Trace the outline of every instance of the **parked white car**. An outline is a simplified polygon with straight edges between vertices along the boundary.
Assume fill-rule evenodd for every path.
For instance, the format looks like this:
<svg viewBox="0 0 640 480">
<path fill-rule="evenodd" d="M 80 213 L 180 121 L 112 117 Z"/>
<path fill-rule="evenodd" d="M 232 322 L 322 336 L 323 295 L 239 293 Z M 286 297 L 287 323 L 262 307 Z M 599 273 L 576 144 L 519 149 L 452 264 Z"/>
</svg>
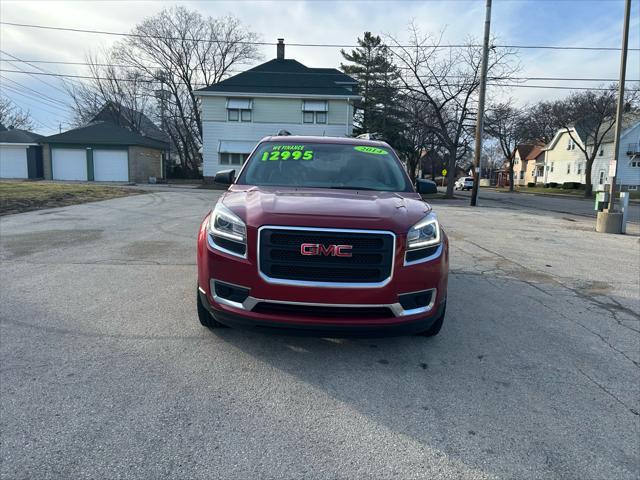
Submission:
<svg viewBox="0 0 640 480">
<path fill-rule="evenodd" d="M 473 187 L 473 178 L 471 177 L 461 177 L 455 182 L 454 187 L 455 190 L 471 190 Z"/>
</svg>

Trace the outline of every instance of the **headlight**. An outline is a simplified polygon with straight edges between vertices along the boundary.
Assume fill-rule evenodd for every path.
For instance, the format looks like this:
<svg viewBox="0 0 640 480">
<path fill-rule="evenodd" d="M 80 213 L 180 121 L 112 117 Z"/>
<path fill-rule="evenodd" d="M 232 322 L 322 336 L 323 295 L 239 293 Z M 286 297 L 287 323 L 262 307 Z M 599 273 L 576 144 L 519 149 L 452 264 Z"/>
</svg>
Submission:
<svg viewBox="0 0 640 480">
<path fill-rule="evenodd" d="M 431 213 L 414 225 L 409 231 L 407 235 L 407 250 L 423 248 L 439 244 L 440 242 L 440 230 L 439 223 L 434 213 Z"/>
<path fill-rule="evenodd" d="M 221 203 L 223 202 L 218 202 L 210 216 L 208 230 L 210 234 L 221 237 L 228 240 L 246 245 L 246 225 L 241 219 L 230 210 Z"/>
</svg>

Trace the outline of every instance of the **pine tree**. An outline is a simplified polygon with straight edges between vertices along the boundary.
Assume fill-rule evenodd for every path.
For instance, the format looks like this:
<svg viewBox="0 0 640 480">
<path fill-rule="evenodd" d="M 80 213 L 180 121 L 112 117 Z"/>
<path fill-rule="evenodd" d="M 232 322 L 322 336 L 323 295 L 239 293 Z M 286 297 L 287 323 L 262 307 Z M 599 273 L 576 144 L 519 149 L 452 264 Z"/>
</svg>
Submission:
<svg viewBox="0 0 640 480">
<path fill-rule="evenodd" d="M 358 47 L 350 52 L 341 51 L 342 55 L 350 64 L 340 64 L 343 71 L 358 81 L 358 93 L 364 98 L 355 104 L 354 134 L 373 133 L 393 146 L 398 142 L 402 126 L 400 111 L 398 107 L 399 88 L 398 83 L 398 71 L 392 60 L 391 53 L 379 36 L 375 36 L 366 31 L 363 38 L 358 38 Z"/>
</svg>

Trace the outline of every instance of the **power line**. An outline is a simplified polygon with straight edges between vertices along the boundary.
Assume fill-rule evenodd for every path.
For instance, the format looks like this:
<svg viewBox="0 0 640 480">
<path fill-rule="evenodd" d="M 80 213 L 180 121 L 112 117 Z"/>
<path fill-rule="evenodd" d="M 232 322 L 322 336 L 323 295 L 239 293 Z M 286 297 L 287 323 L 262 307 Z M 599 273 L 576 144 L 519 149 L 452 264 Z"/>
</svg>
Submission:
<svg viewBox="0 0 640 480">
<path fill-rule="evenodd" d="M 31 96 L 16 89 L 10 86 L 6 86 L 4 87 L 7 91 L 25 98 L 34 102 L 38 102 L 37 104 L 38 108 L 51 114 L 56 116 L 61 115 L 61 113 L 52 111 L 47 107 L 56 108 L 66 111 L 66 109 L 45 103 L 43 103 L 41 99 Z"/>
<path fill-rule="evenodd" d="M 33 77 L 42 83 L 66 95 L 69 94 L 68 93 L 54 85 L 42 79 L 37 77 Z M 12 58 L 18 61 L 22 61 L 19 58 L 5 51 L 0 49 L 0 53 L 7 55 Z M 50 73 L 45 70 L 35 65 L 30 65 L 35 68 L 36 68 L 42 72 Z M 13 61 L 6 60 L 15 67 L 23 71 L 19 66 L 15 65 Z M 31 76 L 33 76 L 33 73 L 26 72 Z"/>
<path fill-rule="evenodd" d="M 11 79 L 5 76 L 0 74 L 0 79 L 8 82 L 14 86 L 14 88 L 18 88 L 30 94 L 41 98 L 43 101 L 54 104 L 67 108 L 69 106 L 61 101 L 30 88 Z M 4 86 L 7 87 L 7 85 Z"/>
<path fill-rule="evenodd" d="M 51 26 L 0 21 L 0 24 L 9 26 L 51 30 L 116 36 L 138 38 L 151 38 L 163 40 L 189 41 L 201 43 L 230 43 L 246 45 L 267 46 L 273 46 L 278 44 L 272 42 L 250 41 L 236 41 L 230 42 L 222 40 L 216 40 L 192 38 L 187 38 L 119 32 L 62 27 L 57 27 Z M 566 50 L 609 51 L 619 51 L 620 47 L 596 47 L 588 46 L 580 47 L 541 45 L 492 45 L 492 47 L 500 47 L 516 49 L 533 49 Z M 356 48 L 360 45 L 341 44 L 297 43 L 288 43 L 287 45 L 293 47 L 312 47 L 335 48 Z M 480 45 L 472 44 L 435 44 L 424 46 L 428 48 L 457 48 L 480 47 Z M 386 48 L 412 48 L 416 45 L 387 45 Z M 640 48 L 632 48 L 628 51 L 640 51 Z"/>
<path fill-rule="evenodd" d="M 0 68 L 1 72 L 28 74 L 31 75 L 42 75 L 97 80 L 113 80 L 125 82 L 130 82 L 153 83 L 157 82 L 156 80 L 139 78 L 140 79 L 111 79 L 104 77 L 96 77 L 84 75 L 57 74 L 53 73 L 35 72 L 27 72 L 20 70 L 12 70 Z M 545 85 L 511 84 L 488 83 L 489 85 L 496 86 L 502 86 L 516 88 L 528 88 L 551 89 L 576 90 L 584 90 L 607 91 L 612 88 L 579 86 L 575 87 L 569 86 Z M 305 86 L 300 85 L 295 88 L 306 88 L 316 90 L 320 88 L 330 89 L 336 87 L 327 87 Z M 263 85 L 257 85 L 243 84 L 237 86 L 246 87 L 260 87 Z M 191 86 L 206 86 L 206 84 L 199 83 L 195 83 Z M 184 84 L 182 81 L 180 84 Z"/>
<path fill-rule="evenodd" d="M 617 82 L 616 78 L 584 78 L 532 76 L 530 77 L 509 77 L 510 80 L 525 81 L 533 80 L 538 81 L 572 81 L 607 82 Z M 58 64 L 63 65 L 94 66 L 124 68 L 136 70 L 137 66 L 129 65 L 103 63 L 95 63 L 72 61 L 25 60 L 21 60 L 21 62 L 30 63 Z M 318 75 L 317 73 L 311 72 L 287 72 L 287 75 Z M 262 70 L 255 73 L 266 74 L 282 74 L 282 72 Z M 325 76 L 344 76 L 349 74 L 341 73 L 321 73 Z M 243 73 L 247 71 L 233 70 L 229 70 L 228 73 Z M 464 78 L 464 76 L 449 75 L 447 78 Z M 626 82 L 639 82 L 640 80 L 636 79 L 627 79 Z M 408 67 L 396 67 L 400 70 L 408 70 Z M 11 61 L 6 59 L 0 58 L 0 61 Z M 487 77 L 491 79 L 499 79 L 499 77 Z M 153 68 L 164 68 L 158 65 Z"/>
</svg>

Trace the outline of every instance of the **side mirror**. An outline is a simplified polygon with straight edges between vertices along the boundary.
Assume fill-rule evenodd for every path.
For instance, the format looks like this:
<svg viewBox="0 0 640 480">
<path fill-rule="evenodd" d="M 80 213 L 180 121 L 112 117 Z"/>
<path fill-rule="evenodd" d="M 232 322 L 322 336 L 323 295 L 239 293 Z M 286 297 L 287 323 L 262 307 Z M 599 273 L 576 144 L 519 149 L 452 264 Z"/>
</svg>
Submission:
<svg viewBox="0 0 640 480">
<path fill-rule="evenodd" d="M 438 193 L 436 183 L 432 181 L 425 179 L 418 179 L 416 183 L 416 188 L 418 193 L 423 194 L 433 194 Z"/>
<path fill-rule="evenodd" d="M 235 176 L 235 169 L 231 169 L 229 170 L 225 170 L 217 172 L 214 177 L 214 183 L 225 185 L 230 185 L 234 182 Z"/>
</svg>

